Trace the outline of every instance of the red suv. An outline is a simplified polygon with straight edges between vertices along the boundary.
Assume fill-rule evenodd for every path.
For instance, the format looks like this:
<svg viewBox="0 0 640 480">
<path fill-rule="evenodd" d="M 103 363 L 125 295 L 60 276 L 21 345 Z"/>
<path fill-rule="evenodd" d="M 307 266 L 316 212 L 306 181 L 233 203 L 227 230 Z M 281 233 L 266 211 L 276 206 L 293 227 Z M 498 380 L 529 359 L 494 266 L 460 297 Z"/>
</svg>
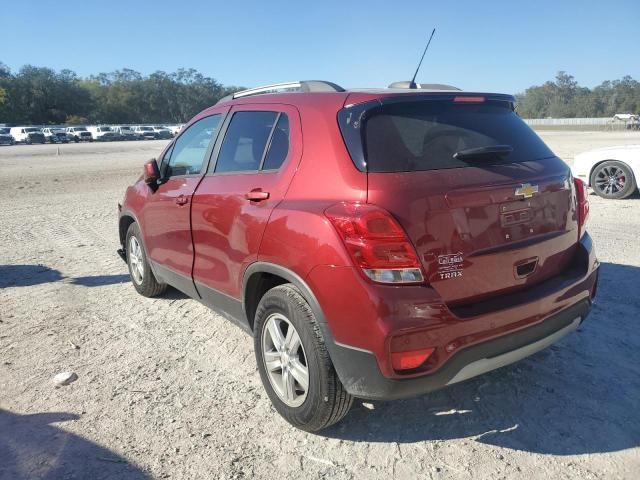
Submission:
<svg viewBox="0 0 640 480">
<path fill-rule="evenodd" d="M 572 177 L 569 169 L 515 113 L 512 95 L 469 93 L 442 85 L 347 91 L 329 82 L 311 81 L 280 84 L 236 93 L 197 115 L 165 149 L 159 161 L 145 163 L 143 176 L 128 189 L 119 216 L 120 255 L 127 261 L 134 288 L 145 297 L 160 295 L 168 284 L 222 313 L 254 337 L 256 359 L 262 382 L 277 411 L 294 426 L 313 432 L 341 420 L 356 398 L 389 400 L 424 394 L 511 363 L 546 347 L 579 326 L 589 312 L 596 290 L 599 265 L 585 225 L 589 210 L 585 185 Z"/>
</svg>

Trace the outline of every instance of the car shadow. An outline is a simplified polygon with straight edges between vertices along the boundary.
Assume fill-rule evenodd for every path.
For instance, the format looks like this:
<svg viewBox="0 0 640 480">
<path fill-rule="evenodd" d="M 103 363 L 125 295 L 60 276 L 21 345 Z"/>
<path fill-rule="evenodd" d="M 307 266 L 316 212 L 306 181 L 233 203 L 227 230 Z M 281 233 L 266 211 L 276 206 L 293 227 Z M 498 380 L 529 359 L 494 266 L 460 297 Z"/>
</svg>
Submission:
<svg viewBox="0 0 640 480">
<path fill-rule="evenodd" d="M 48 480 L 67 478 L 87 479 L 112 478 L 134 480 L 151 478 L 146 473 L 126 459 L 101 446 L 74 434 L 57 427 L 54 423 L 78 420 L 78 415 L 67 413 L 41 413 L 20 415 L 0 408 L 0 477 L 15 480 L 39 479 Z"/>
<path fill-rule="evenodd" d="M 124 283 L 128 283 L 130 280 L 129 274 L 122 274 L 120 275 L 99 275 L 93 276 L 77 277 L 71 278 L 71 283 L 75 285 L 80 285 L 88 287 L 92 287 Z"/>
<path fill-rule="evenodd" d="M 60 281 L 64 278 L 60 272 L 43 265 L 0 265 L 0 289 L 11 286 L 18 287 L 22 287 L 54 282 Z"/>
<path fill-rule="evenodd" d="M 601 267 L 598 295 L 590 315 L 577 331 L 551 347 L 515 364 L 422 397 L 392 402 L 369 402 L 357 400 L 352 411 L 342 422 L 322 432 L 324 436 L 355 441 L 409 443 L 430 440 L 466 439 L 522 451 L 559 455 L 585 454 L 617 451 L 640 446 L 640 417 L 637 413 L 640 406 L 640 337 L 637 333 L 637 313 L 640 309 L 638 286 L 640 282 L 640 267 L 603 263 Z"/>
<path fill-rule="evenodd" d="M 59 271 L 43 265 L 0 265 L 0 288 L 13 287 L 24 287 L 56 282 L 63 281 L 76 285 L 88 287 L 96 287 L 121 283 L 125 283 L 129 281 L 129 275 L 101 275 L 77 277 L 64 277 Z"/>
</svg>

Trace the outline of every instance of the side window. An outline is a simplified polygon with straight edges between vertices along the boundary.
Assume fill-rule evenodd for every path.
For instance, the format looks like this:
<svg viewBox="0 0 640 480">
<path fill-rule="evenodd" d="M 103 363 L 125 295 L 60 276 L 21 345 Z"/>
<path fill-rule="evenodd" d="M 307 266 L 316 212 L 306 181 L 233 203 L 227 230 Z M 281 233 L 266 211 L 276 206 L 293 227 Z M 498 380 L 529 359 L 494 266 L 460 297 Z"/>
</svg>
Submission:
<svg viewBox="0 0 640 480">
<path fill-rule="evenodd" d="M 286 158 L 289 150 L 289 123 L 287 115 L 283 113 L 280 115 L 272 135 L 268 151 L 261 169 L 264 170 L 278 170 Z"/>
<path fill-rule="evenodd" d="M 216 114 L 202 119 L 190 126 L 174 143 L 163 159 L 162 163 L 163 167 L 163 177 L 167 177 L 185 175 L 192 175 L 200 173 L 209 144 L 212 138 L 214 138 L 220 124 L 221 118 L 221 114 Z"/>
<path fill-rule="evenodd" d="M 242 111 L 234 113 L 224 138 L 219 154 L 215 169 L 215 173 L 253 171 L 259 170 L 266 146 L 278 116 L 277 112 L 267 111 Z"/>
</svg>

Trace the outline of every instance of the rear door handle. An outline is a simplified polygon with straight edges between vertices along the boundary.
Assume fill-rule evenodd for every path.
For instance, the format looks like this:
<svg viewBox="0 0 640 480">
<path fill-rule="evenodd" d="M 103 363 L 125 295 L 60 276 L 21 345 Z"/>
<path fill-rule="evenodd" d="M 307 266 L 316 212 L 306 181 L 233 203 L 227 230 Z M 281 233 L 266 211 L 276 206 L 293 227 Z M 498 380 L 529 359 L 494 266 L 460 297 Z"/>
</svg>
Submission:
<svg viewBox="0 0 640 480">
<path fill-rule="evenodd" d="M 175 198 L 175 203 L 180 206 L 187 204 L 189 201 L 189 196 L 183 195 L 182 194 Z"/>
<path fill-rule="evenodd" d="M 269 198 L 269 192 L 265 192 L 259 189 L 255 189 L 245 194 L 245 199 L 252 201 L 263 201 Z"/>
</svg>

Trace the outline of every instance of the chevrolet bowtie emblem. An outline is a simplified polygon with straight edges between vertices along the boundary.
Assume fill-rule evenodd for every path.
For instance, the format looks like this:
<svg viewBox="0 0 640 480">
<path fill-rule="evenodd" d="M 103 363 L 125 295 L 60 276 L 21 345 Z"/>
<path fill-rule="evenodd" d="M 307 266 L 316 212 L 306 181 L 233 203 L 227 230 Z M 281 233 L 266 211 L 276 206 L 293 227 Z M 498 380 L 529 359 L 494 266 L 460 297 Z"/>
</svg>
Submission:
<svg viewBox="0 0 640 480">
<path fill-rule="evenodd" d="M 529 198 L 533 197 L 533 195 L 539 192 L 539 187 L 536 185 L 532 185 L 527 183 L 522 185 L 515 190 L 515 195 L 518 196 L 522 196 L 525 198 Z"/>
</svg>

